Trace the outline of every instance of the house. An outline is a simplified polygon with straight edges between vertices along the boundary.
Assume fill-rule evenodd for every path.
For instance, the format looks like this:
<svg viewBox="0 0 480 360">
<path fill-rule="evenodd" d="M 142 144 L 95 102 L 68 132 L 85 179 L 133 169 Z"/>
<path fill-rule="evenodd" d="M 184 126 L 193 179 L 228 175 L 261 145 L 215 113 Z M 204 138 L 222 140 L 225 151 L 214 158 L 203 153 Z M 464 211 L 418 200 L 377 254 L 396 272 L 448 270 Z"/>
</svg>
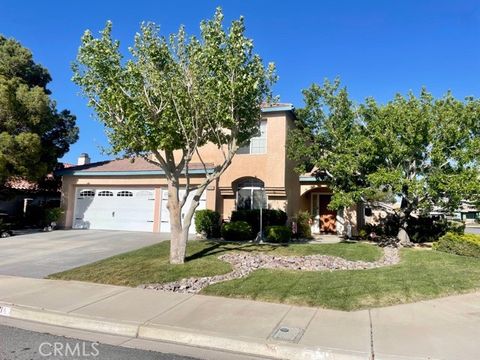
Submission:
<svg viewBox="0 0 480 360">
<path fill-rule="evenodd" d="M 21 218 L 32 209 L 46 207 L 59 207 L 61 195 L 59 187 L 60 183 L 52 174 L 48 174 L 43 181 L 37 182 L 31 181 L 21 177 L 12 177 L 7 180 L 3 189 L 0 195 L 0 213 L 5 214 L 17 219 Z M 67 167 L 71 164 L 62 164 L 62 166 Z"/>
<path fill-rule="evenodd" d="M 312 213 L 312 228 L 314 232 L 335 233 L 355 232 L 361 212 L 354 208 L 343 211 L 331 211 L 328 207 L 332 194 L 325 182 L 312 173 L 299 176 L 294 170 L 295 163 L 286 157 L 286 143 L 288 131 L 294 126 L 294 107 L 290 104 L 283 103 L 263 107 L 259 134 L 237 152 L 231 164 L 218 180 L 207 188 L 202 197 L 198 209 L 206 208 L 218 211 L 224 219 L 228 219 L 234 209 L 258 208 L 262 199 L 266 198 L 268 208 L 284 210 L 292 220 L 301 209 Z M 169 215 L 166 205 L 168 196 L 166 179 L 162 170 L 141 158 L 135 160 L 125 159 L 91 163 L 87 155 L 82 153 L 77 166 L 63 170 L 62 203 L 66 211 L 63 225 L 68 228 L 109 229 L 163 232 L 170 232 Z M 201 164 L 199 159 L 193 159 L 188 169 L 192 184 L 199 183 L 207 171 L 223 161 L 222 153 L 212 144 L 206 144 L 200 151 L 205 167 Z M 195 232 L 193 226 L 189 230 Z"/>
<path fill-rule="evenodd" d="M 468 224 L 471 224 L 480 221 L 480 210 L 477 206 L 476 207 L 474 203 L 475 202 L 463 200 L 459 208 L 454 214 L 455 217 Z"/>
</svg>

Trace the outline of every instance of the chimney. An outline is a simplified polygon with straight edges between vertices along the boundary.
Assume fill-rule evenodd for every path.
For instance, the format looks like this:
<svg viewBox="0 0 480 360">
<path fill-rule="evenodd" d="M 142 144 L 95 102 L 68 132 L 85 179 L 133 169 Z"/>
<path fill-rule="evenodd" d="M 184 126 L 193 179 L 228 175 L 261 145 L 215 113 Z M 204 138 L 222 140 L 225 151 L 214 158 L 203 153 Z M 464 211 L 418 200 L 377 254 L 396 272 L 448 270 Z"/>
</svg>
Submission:
<svg viewBox="0 0 480 360">
<path fill-rule="evenodd" d="M 85 165 L 90 163 L 90 158 L 88 154 L 86 153 L 81 153 L 78 159 L 77 165 Z"/>
</svg>

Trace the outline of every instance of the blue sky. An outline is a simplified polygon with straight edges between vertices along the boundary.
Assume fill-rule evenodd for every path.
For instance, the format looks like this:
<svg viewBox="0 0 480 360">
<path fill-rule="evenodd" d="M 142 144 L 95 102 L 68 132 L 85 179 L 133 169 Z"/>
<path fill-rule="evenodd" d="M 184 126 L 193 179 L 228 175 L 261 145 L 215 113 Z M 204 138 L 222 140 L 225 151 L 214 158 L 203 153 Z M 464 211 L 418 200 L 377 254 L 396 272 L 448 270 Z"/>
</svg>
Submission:
<svg viewBox="0 0 480 360">
<path fill-rule="evenodd" d="M 458 99 L 469 95 L 480 96 L 480 2 L 456 0 L 448 1 L 375 1 L 371 0 L 273 1 L 248 0 L 212 1 L 203 0 L 181 1 L 122 1 L 25 1 L 1 0 L 0 5 L 0 33 L 8 37 L 14 37 L 33 52 L 35 60 L 48 68 L 53 78 L 50 88 L 60 109 L 67 108 L 77 115 L 80 128 L 80 139 L 62 160 L 74 163 L 79 153 L 87 151 L 95 162 L 109 157 L 101 153 L 101 147 L 109 146 L 102 126 L 95 120 L 84 99 L 78 95 L 79 90 L 71 81 L 70 63 L 75 59 L 81 36 L 85 29 L 90 29 L 95 33 L 102 29 L 107 19 L 113 21 L 114 36 L 120 40 L 125 52 L 142 21 L 153 21 L 160 25 L 162 34 L 174 33 L 180 24 L 186 25 L 188 33 L 197 33 L 199 21 L 212 16 L 216 7 L 222 6 L 227 22 L 241 15 L 245 16 L 248 36 L 254 39 L 256 50 L 266 62 L 271 61 L 276 63 L 280 79 L 274 90 L 284 102 L 292 102 L 297 108 L 302 106 L 301 91 L 312 83 L 339 76 L 354 100 L 359 101 L 370 95 L 384 103 L 397 92 L 417 91 L 424 85 L 436 96 L 440 96 L 450 89 Z"/>
</svg>

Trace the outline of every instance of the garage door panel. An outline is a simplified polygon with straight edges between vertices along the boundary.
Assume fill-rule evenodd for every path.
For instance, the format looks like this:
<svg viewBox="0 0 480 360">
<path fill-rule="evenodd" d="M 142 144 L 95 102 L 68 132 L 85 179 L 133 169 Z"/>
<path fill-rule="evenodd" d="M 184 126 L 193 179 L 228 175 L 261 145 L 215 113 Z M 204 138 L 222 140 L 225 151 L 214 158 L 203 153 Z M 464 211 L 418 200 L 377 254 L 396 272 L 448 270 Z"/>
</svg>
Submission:
<svg viewBox="0 0 480 360">
<path fill-rule="evenodd" d="M 104 229 L 115 230 L 148 231 L 153 231 L 154 211 L 155 198 L 153 189 L 77 189 L 77 198 L 75 206 L 74 223 L 74 228 Z"/>
<path fill-rule="evenodd" d="M 169 212 L 167 207 L 168 197 L 168 189 L 162 189 L 161 194 L 162 194 L 161 207 L 161 221 L 160 232 L 170 232 L 170 223 Z M 182 209 L 182 222 L 185 215 L 188 211 L 191 205 L 194 195 L 194 193 L 190 193 L 184 206 Z M 204 192 L 201 198 L 198 206 L 196 210 L 206 209 L 206 193 Z M 193 234 L 196 232 L 194 223 L 195 217 L 194 215 L 188 232 Z M 179 193 L 181 199 L 184 195 L 186 190 L 180 190 Z"/>
</svg>

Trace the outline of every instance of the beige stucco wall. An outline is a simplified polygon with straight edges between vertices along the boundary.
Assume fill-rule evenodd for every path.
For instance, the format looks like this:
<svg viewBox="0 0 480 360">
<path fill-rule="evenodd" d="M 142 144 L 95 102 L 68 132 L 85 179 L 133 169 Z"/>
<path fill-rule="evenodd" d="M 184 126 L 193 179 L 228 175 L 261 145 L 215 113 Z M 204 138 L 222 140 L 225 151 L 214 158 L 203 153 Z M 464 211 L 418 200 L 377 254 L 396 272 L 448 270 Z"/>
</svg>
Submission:
<svg viewBox="0 0 480 360">
<path fill-rule="evenodd" d="M 293 168 L 292 163 L 287 163 L 285 146 L 288 126 L 292 126 L 293 120 L 288 112 L 263 113 L 262 119 L 267 121 L 266 133 L 267 145 L 265 154 L 236 154 L 231 164 L 218 180 L 218 188 L 223 189 L 222 193 L 217 194 L 216 210 L 220 212 L 224 219 L 228 219 L 236 206 L 233 184 L 240 179 L 247 177 L 254 177 L 264 182 L 268 198 L 268 207 L 276 209 L 281 209 L 292 215 L 298 207 L 297 185 L 298 175 L 292 174 Z M 223 164 L 223 152 L 214 145 L 210 143 L 199 149 L 201 160 L 206 163 Z M 191 162 L 200 162 L 199 156 L 195 155 Z"/>
<path fill-rule="evenodd" d="M 285 165 L 284 172 L 286 197 L 287 197 L 286 211 L 289 217 L 293 217 L 297 214 L 301 207 L 300 188 L 299 174 L 295 170 L 296 163 L 288 158 L 286 148 L 286 142 L 288 138 L 288 132 L 294 128 L 294 119 L 292 113 L 287 113 L 285 121 L 285 146 L 284 150 L 285 156 Z"/>
<path fill-rule="evenodd" d="M 268 207 L 274 209 L 282 209 L 290 216 L 294 216 L 302 206 L 302 200 L 300 196 L 302 189 L 299 182 L 298 175 L 294 170 L 294 163 L 286 158 L 286 143 L 288 132 L 293 126 L 293 115 L 289 112 L 272 112 L 263 114 L 262 118 L 267 120 L 266 136 L 267 140 L 266 154 L 237 154 L 231 164 L 218 180 L 207 188 L 207 208 L 219 211 L 224 220 L 229 218 L 236 205 L 235 189 L 233 185 L 237 180 L 247 177 L 254 177 L 264 182 L 268 198 Z M 159 227 L 160 189 L 167 186 L 166 179 L 159 176 L 94 176 L 90 177 L 82 176 L 63 176 L 62 199 L 63 205 L 66 211 L 63 223 L 65 227 L 72 227 L 76 188 L 80 186 L 110 187 L 141 186 L 155 189 L 156 198 L 154 231 L 158 231 Z M 223 164 L 223 152 L 211 143 L 200 148 L 201 160 L 206 163 Z M 195 155 L 191 163 L 200 163 L 199 157 Z M 203 175 L 199 175 L 193 183 L 198 183 L 203 179 Z M 181 156 L 180 151 L 175 156 Z"/>
</svg>

